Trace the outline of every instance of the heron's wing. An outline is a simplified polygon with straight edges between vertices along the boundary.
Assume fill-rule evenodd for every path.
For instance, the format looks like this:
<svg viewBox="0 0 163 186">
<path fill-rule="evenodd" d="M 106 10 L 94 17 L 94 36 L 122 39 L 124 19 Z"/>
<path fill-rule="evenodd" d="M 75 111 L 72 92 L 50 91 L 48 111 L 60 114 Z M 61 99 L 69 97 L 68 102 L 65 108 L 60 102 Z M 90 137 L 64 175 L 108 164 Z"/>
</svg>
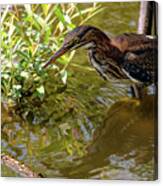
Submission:
<svg viewBox="0 0 163 186">
<path fill-rule="evenodd" d="M 157 78 L 157 39 L 156 37 L 148 36 L 141 34 L 137 34 L 131 33 L 129 34 L 124 34 L 116 37 L 112 39 L 112 44 L 118 48 L 124 55 L 124 60 L 122 64 L 122 67 L 127 76 L 131 79 L 146 83 L 150 83 Z"/>
<path fill-rule="evenodd" d="M 151 72 L 146 70 L 146 69 L 139 65 L 139 64 L 128 62 L 129 63 L 124 63 L 123 66 L 123 71 L 128 77 L 129 78 L 136 82 L 140 82 L 144 83 L 149 84 L 153 82 L 153 76 Z"/>
<path fill-rule="evenodd" d="M 122 52 L 129 52 L 138 53 L 142 51 L 144 51 L 148 49 L 157 50 L 157 37 L 155 36 L 149 36 L 142 34 L 128 33 L 130 34 L 124 33 L 126 34 L 123 34 L 111 39 L 111 41 L 112 45 L 116 46 Z"/>
<path fill-rule="evenodd" d="M 148 83 L 152 83 L 157 81 L 157 53 L 155 50 L 151 49 L 147 48 L 149 49 L 133 52 L 126 52 L 124 56 L 124 60 L 122 64 L 122 67 L 126 73 L 126 75 L 130 76 L 130 79 L 132 76 L 134 80 L 135 79 L 141 82 Z"/>
</svg>

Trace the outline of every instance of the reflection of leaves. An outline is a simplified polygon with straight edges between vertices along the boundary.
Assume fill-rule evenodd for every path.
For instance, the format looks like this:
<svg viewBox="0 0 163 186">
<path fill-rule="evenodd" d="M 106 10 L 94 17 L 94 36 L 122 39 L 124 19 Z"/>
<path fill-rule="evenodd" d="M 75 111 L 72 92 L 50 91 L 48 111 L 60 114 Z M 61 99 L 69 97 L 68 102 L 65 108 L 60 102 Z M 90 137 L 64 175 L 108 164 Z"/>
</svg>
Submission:
<svg viewBox="0 0 163 186">
<path fill-rule="evenodd" d="M 68 123 L 64 123 L 59 126 L 59 127 L 63 135 L 68 135 L 68 132 L 71 128 L 69 124 Z"/>
<path fill-rule="evenodd" d="M 62 151 L 64 148 L 64 141 L 62 140 L 56 140 L 53 142 L 48 146 L 42 149 L 41 150 L 41 151 L 46 153 L 55 152 Z"/>
</svg>

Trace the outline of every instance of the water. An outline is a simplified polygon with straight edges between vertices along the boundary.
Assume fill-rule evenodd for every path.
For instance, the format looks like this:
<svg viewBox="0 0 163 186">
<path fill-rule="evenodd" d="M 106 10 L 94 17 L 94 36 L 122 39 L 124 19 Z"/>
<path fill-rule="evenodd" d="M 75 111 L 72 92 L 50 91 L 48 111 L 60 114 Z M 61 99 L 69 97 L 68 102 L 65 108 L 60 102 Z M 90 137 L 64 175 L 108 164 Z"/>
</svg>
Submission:
<svg viewBox="0 0 163 186">
<path fill-rule="evenodd" d="M 27 111 L 16 115 L 14 111 L 6 106 L 4 102 L 2 105 L 2 152 L 9 154 L 16 159 L 26 164 L 34 171 L 41 174 L 46 177 L 86 178 L 97 179 L 126 179 L 153 180 L 155 175 L 155 150 L 156 146 L 154 129 L 156 124 L 156 120 L 154 112 L 155 100 L 154 96 L 147 96 L 141 101 L 131 98 L 128 93 L 128 89 L 127 85 L 119 84 L 114 85 L 103 80 L 90 65 L 86 57 L 86 51 L 81 49 L 77 51 L 69 67 L 68 87 L 61 86 L 56 88 L 57 81 L 55 79 L 52 72 L 49 72 L 49 78 L 45 86 L 46 90 L 46 97 L 42 103 L 35 102 L 30 105 L 30 101 Z M 138 13 L 139 7 L 139 3 L 103 3 L 104 10 L 87 22 L 100 28 L 109 35 L 115 35 L 127 32 L 136 32 L 137 28 Z M 3 166 L 2 167 L 2 176 L 20 176 Z M 88 6 L 86 4 L 80 6 Z"/>
</svg>

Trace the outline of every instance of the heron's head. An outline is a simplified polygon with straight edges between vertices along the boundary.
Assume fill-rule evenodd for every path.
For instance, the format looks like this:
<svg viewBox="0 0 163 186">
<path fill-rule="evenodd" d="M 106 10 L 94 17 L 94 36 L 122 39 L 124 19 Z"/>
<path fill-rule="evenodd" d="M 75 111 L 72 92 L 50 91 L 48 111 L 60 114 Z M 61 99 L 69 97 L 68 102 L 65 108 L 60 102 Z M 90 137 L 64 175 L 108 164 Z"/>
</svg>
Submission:
<svg viewBox="0 0 163 186">
<path fill-rule="evenodd" d="M 53 62 L 58 58 L 64 54 L 69 51 L 71 51 L 78 48 L 84 46 L 82 47 L 89 48 L 94 47 L 95 43 L 95 39 L 96 35 L 97 32 L 101 32 L 100 30 L 94 27 L 90 26 L 80 26 L 69 32 L 65 38 L 64 42 L 62 46 L 49 60 L 44 66 L 45 67 L 46 67 Z"/>
</svg>

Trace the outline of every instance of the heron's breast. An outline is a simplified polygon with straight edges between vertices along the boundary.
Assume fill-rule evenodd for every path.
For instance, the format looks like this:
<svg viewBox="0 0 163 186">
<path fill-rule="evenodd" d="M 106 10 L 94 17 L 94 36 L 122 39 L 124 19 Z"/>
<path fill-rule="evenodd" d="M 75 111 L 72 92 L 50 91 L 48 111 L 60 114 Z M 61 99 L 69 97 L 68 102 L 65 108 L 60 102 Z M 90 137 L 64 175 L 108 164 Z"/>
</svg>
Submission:
<svg viewBox="0 0 163 186">
<path fill-rule="evenodd" d="M 112 58 L 109 58 L 105 59 L 102 57 L 98 57 L 98 54 L 95 54 L 95 52 L 89 51 L 89 56 L 90 62 L 94 68 L 98 71 L 103 78 L 110 81 L 111 80 L 122 79 L 126 79 L 124 73 L 121 69 Z"/>
</svg>

